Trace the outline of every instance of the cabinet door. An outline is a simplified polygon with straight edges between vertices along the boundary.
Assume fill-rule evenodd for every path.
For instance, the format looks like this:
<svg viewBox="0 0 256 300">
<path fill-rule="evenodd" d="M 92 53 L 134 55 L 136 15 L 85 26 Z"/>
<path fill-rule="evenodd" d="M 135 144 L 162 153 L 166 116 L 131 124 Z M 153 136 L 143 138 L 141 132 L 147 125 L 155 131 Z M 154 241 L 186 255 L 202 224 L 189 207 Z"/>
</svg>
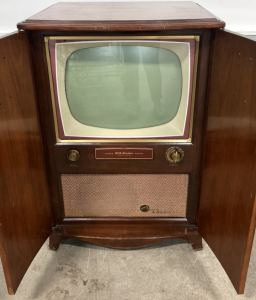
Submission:
<svg viewBox="0 0 256 300">
<path fill-rule="evenodd" d="M 199 231 L 219 260 L 239 294 L 243 294 L 252 244 L 254 235 L 255 221 L 256 169 L 256 42 L 241 36 L 222 30 L 217 30 L 214 42 L 211 76 L 206 137 L 199 217 Z"/>
<path fill-rule="evenodd" d="M 31 262 L 51 232 L 51 221 L 49 200 L 42 146 L 42 142 L 35 100 L 30 59 L 30 50 L 27 36 L 25 32 L 19 32 L 0 39 L 0 151 L 0 158 L 0 253 L 9 294 L 14 294 Z"/>
</svg>

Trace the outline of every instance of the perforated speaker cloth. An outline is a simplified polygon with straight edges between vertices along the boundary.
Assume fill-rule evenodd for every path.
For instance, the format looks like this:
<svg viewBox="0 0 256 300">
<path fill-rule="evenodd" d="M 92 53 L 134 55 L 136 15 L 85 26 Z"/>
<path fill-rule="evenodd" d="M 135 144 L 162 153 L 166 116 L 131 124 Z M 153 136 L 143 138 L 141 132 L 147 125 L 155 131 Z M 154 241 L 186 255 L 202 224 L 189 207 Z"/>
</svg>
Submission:
<svg viewBox="0 0 256 300">
<path fill-rule="evenodd" d="M 188 181 L 188 174 L 62 174 L 61 177 L 64 206 L 66 217 L 186 217 L 186 212 Z M 146 212 L 142 212 L 140 208 L 142 205 L 147 205 L 150 209 Z"/>
</svg>

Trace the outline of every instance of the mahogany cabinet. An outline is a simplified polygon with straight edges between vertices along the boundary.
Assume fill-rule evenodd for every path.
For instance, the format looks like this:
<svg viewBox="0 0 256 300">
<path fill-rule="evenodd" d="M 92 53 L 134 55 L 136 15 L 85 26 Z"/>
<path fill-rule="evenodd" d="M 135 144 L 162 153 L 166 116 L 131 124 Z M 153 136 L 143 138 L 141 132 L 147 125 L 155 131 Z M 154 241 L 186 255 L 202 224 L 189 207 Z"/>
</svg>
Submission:
<svg viewBox="0 0 256 300">
<path fill-rule="evenodd" d="M 222 265 L 238 293 L 243 294 L 255 228 L 256 154 L 256 42 L 223 29 L 226 24 L 193 2 L 135 2 L 124 3 L 58 3 L 18 24 L 18 32 L 0 38 L 0 171 L 0 253 L 9 294 L 15 293 L 27 269 L 46 239 L 50 236 L 50 249 L 56 250 L 63 239 L 76 238 L 99 245 L 124 249 L 142 247 L 174 238 L 186 239 L 197 250 L 202 250 L 202 236 Z M 84 35 L 88 38 L 143 37 L 159 37 L 197 36 L 198 45 L 198 57 L 194 82 L 194 105 L 193 109 L 191 139 L 184 143 L 175 140 L 147 141 L 84 141 L 63 143 L 56 138 L 51 83 L 47 61 L 47 42 L 50 37 L 81 39 Z M 149 199 L 153 192 L 151 186 L 158 179 L 167 181 L 174 177 L 179 179 L 174 188 L 178 192 L 184 177 L 187 183 L 184 217 L 157 215 L 147 217 L 105 216 L 100 214 L 106 204 L 104 197 L 97 200 L 99 215 L 95 217 L 65 213 L 65 195 L 76 185 L 77 179 L 98 175 L 111 177 L 109 187 L 121 185 L 121 179 L 124 174 L 135 179 L 151 178 L 143 192 Z M 130 159 L 96 160 L 95 148 L 104 149 L 151 149 L 154 154 L 153 159 Z M 166 151 L 172 147 L 176 149 L 181 148 L 185 158 L 177 164 L 166 160 Z M 79 151 L 80 157 L 76 162 L 68 160 L 67 153 L 71 150 Z M 97 177 L 99 189 L 103 178 Z M 86 196 L 82 203 L 86 211 Z M 125 190 L 123 196 L 127 198 Z"/>
</svg>

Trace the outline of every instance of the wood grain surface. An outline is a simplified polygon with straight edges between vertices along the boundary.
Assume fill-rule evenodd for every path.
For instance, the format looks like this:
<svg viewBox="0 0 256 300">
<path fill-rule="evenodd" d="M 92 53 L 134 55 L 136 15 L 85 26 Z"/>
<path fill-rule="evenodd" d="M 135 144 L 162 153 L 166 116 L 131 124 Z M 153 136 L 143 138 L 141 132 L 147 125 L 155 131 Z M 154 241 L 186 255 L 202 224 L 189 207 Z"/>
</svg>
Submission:
<svg viewBox="0 0 256 300">
<path fill-rule="evenodd" d="M 50 237 L 50 249 L 57 250 L 62 240 L 73 238 L 80 239 L 92 243 L 107 247 L 123 249 L 129 249 L 143 247 L 151 245 L 175 238 L 184 239 L 191 243 L 194 250 L 202 250 L 202 238 L 198 232 L 197 228 L 193 225 L 189 224 L 186 219 L 178 218 L 153 220 L 149 218 L 146 220 L 132 219 L 114 220 L 110 221 L 93 219 L 85 221 L 79 225 L 70 220 L 68 224 L 55 227 Z"/>
<path fill-rule="evenodd" d="M 215 16 L 197 4 L 191 1 L 178 1 L 164 2 L 159 1 L 160 2 L 90 2 L 63 2 L 57 3 L 34 15 L 27 19 L 27 21 L 32 21 L 36 20 L 45 21 L 63 21 L 61 20 L 69 21 L 82 21 L 86 20 L 95 21 L 105 21 L 110 20 L 117 21 L 146 20 L 144 21 L 155 20 L 191 20 L 189 19 L 198 20 L 200 19 L 205 20 L 217 20 Z"/>
<path fill-rule="evenodd" d="M 1 151 L 0 160 L 0 251 L 9 294 L 14 294 L 30 264 L 41 247 L 51 232 L 51 224 L 49 199 L 43 155 L 41 135 L 38 123 L 37 111 L 35 101 L 33 83 L 30 65 L 30 49 L 27 37 L 25 32 L 20 32 L 0 39 L 0 110 L 0 147 Z"/>
<path fill-rule="evenodd" d="M 31 31 L 31 40 L 33 52 L 33 61 L 37 98 L 41 116 L 47 165 L 54 223 L 54 226 L 65 223 L 65 218 L 60 178 L 60 174 L 89 174 L 87 173 L 96 174 L 153 174 L 161 173 L 190 174 L 187 207 L 187 219 L 196 225 L 200 186 L 202 153 L 202 144 L 204 117 L 205 101 L 207 94 L 208 76 L 212 34 L 211 30 L 184 30 L 180 31 L 162 31 L 157 34 L 162 35 L 196 35 L 200 36 L 200 42 L 197 87 L 196 86 L 195 115 L 193 129 L 193 139 L 192 143 L 185 144 L 169 143 L 151 143 L 146 145 L 154 150 L 154 160 L 118 160 L 111 162 L 104 160 L 95 160 L 95 148 L 117 147 L 117 143 L 81 143 L 77 144 L 71 143 L 56 143 L 51 97 L 47 65 L 44 46 L 44 37 L 46 34 L 64 36 L 68 33 L 62 32 L 43 32 Z M 179 164 L 175 165 L 168 162 L 165 157 L 165 151 L 172 146 L 179 146 L 184 150 L 185 154 L 184 160 Z M 77 162 L 70 162 L 67 158 L 67 152 L 71 149 L 75 149 L 79 151 L 80 157 Z M 145 143 L 120 143 L 119 147 L 145 147 Z M 69 36 L 78 36 L 84 33 L 80 32 L 70 32 Z M 87 33 L 93 36 L 98 35 L 103 36 L 108 33 Z M 153 32 L 147 32 L 146 35 L 153 35 Z M 136 32 L 134 36 L 140 35 Z"/>
<path fill-rule="evenodd" d="M 212 14 L 194 2 L 188 1 L 169 1 L 164 2 L 104 2 L 100 3 L 80 2 L 68 2 L 55 4 L 22 22 L 18 24 L 18 29 L 31 30 L 66 30 L 113 31 L 122 31 L 133 30 L 137 31 L 148 30 L 199 28 L 220 28 L 225 26 L 225 23 L 217 18 Z"/>
<path fill-rule="evenodd" d="M 231 33 L 219 30 L 216 34 L 213 55 L 207 128 L 204 167 L 203 172 L 199 224 L 199 231 L 219 260 L 239 294 L 243 293 L 249 261 L 255 226 L 256 164 L 256 58 L 256 42 Z"/>
</svg>

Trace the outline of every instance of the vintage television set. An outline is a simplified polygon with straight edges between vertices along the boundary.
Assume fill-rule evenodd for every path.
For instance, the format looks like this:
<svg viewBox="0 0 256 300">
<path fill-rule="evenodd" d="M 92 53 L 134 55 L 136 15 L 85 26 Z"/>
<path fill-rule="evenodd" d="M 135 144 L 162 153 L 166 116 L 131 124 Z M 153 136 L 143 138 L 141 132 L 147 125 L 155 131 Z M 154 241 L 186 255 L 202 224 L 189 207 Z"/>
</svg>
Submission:
<svg viewBox="0 0 256 300">
<path fill-rule="evenodd" d="M 14 294 L 28 267 L 44 242 L 50 236 L 50 249 L 57 250 L 63 239 L 76 238 L 103 246 L 125 249 L 143 247 L 174 238 L 186 239 L 195 250 L 202 250 L 202 236 L 223 266 L 238 293 L 243 293 L 253 238 L 255 219 L 255 192 L 256 88 L 254 83 L 256 74 L 256 46 L 254 41 L 224 30 L 225 23 L 193 2 L 124 2 L 120 3 L 58 3 L 18 24 L 19 32 L 0 38 L 1 64 L 0 146 L 1 150 L 0 253 L 9 293 Z"/>
</svg>

